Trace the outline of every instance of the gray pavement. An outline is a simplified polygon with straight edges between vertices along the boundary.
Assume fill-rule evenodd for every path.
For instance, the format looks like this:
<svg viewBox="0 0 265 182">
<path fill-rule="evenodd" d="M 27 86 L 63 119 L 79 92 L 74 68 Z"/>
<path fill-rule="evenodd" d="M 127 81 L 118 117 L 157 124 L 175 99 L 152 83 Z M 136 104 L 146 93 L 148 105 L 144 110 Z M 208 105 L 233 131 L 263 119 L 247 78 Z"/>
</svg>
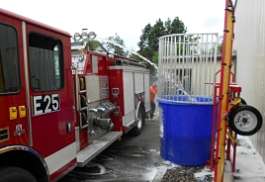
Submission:
<svg viewBox="0 0 265 182">
<path fill-rule="evenodd" d="M 160 157 L 160 142 L 159 131 L 160 126 L 158 118 L 153 120 L 147 120 L 143 131 L 141 135 L 134 137 L 127 135 L 122 138 L 122 140 L 115 143 L 106 150 L 92 161 L 91 162 L 90 167 L 81 169 L 76 169 L 68 175 L 59 182 L 76 182 L 78 181 L 87 182 L 145 182 L 152 181 L 155 177 L 160 168 L 163 161 Z M 91 167 L 94 163 L 102 169 L 99 173 L 98 168 Z"/>
</svg>

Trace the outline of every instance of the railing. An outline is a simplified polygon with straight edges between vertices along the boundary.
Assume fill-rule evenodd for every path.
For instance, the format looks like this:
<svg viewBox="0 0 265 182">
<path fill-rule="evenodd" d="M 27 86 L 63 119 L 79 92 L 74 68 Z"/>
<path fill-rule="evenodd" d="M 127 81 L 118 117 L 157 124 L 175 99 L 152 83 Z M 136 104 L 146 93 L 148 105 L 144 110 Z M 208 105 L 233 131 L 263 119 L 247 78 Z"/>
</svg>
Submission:
<svg viewBox="0 0 265 182">
<path fill-rule="evenodd" d="M 217 49 L 219 41 L 218 33 L 202 33 L 200 34 L 176 34 L 168 35 L 164 36 L 159 39 L 159 64 L 158 68 L 159 72 L 159 95 L 178 95 L 177 90 L 182 89 L 186 94 L 191 95 L 212 96 L 213 92 L 212 85 L 207 83 L 214 83 L 214 73 L 219 69 L 220 65 L 217 59 Z"/>
</svg>

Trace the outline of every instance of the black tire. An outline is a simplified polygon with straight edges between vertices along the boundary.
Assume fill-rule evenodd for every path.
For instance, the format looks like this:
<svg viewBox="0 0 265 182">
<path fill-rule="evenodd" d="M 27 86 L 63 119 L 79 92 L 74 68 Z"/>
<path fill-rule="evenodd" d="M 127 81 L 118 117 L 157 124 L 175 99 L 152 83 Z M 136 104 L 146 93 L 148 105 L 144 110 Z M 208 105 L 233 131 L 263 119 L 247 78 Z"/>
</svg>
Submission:
<svg viewBox="0 0 265 182">
<path fill-rule="evenodd" d="M 15 167 L 4 167 L 0 169 L 0 182 L 37 182 L 36 178 L 29 172 L 28 171 L 21 168 Z"/>
<path fill-rule="evenodd" d="M 231 110 L 228 116 L 229 127 L 239 135 L 250 136 L 258 132 L 262 126 L 263 121 L 261 113 L 255 108 L 251 106 L 247 105 L 241 105 L 236 107 Z M 250 127 L 252 123 L 252 127 L 248 128 L 243 125 L 250 125 Z M 249 115 L 252 115 L 252 118 L 255 119 L 251 121 Z M 245 112 L 245 115 L 243 115 L 244 113 L 242 112 Z M 248 113 L 247 117 L 246 114 L 246 113 Z"/>
<path fill-rule="evenodd" d="M 138 120 L 136 126 L 130 131 L 130 135 L 135 136 L 136 136 L 140 135 L 144 127 L 145 123 L 145 110 L 143 106 L 141 104 L 138 115 Z M 139 123 L 140 121 L 141 123 L 141 124 Z"/>
<path fill-rule="evenodd" d="M 244 100 L 246 99 L 240 98 L 241 100 L 240 104 L 243 105 L 247 105 L 247 102 Z"/>
</svg>

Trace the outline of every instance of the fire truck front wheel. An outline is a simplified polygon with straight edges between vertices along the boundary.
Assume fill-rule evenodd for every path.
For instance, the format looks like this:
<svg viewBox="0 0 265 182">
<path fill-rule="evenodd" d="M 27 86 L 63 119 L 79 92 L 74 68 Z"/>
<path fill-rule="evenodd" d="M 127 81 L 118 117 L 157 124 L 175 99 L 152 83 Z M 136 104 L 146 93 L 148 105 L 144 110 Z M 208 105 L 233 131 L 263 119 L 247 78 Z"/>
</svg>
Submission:
<svg viewBox="0 0 265 182">
<path fill-rule="evenodd" d="M 145 124 L 145 110 L 142 108 L 140 108 L 138 115 L 137 122 L 136 126 L 132 129 L 130 133 L 132 134 L 130 135 L 136 136 L 140 135 L 142 131 Z"/>
<path fill-rule="evenodd" d="M 21 168 L 15 167 L 2 167 L 4 168 L 0 168 L 0 182 L 37 182 L 37 181 L 33 175 L 29 172 L 28 171 Z"/>
</svg>

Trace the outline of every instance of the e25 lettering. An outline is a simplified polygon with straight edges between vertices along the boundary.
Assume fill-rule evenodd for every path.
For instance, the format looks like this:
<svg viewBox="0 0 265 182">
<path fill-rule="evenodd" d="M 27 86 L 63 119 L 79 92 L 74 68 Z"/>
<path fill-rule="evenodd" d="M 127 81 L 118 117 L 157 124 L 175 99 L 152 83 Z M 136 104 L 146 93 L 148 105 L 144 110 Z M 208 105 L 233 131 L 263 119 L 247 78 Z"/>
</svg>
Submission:
<svg viewBox="0 0 265 182">
<path fill-rule="evenodd" d="M 33 113 L 35 116 L 49 113 L 57 111 L 61 110 L 60 109 L 60 103 L 59 94 L 52 94 L 50 95 L 34 96 L 33 99 L 33 108 L 34 113 Z"/>
</svg>

